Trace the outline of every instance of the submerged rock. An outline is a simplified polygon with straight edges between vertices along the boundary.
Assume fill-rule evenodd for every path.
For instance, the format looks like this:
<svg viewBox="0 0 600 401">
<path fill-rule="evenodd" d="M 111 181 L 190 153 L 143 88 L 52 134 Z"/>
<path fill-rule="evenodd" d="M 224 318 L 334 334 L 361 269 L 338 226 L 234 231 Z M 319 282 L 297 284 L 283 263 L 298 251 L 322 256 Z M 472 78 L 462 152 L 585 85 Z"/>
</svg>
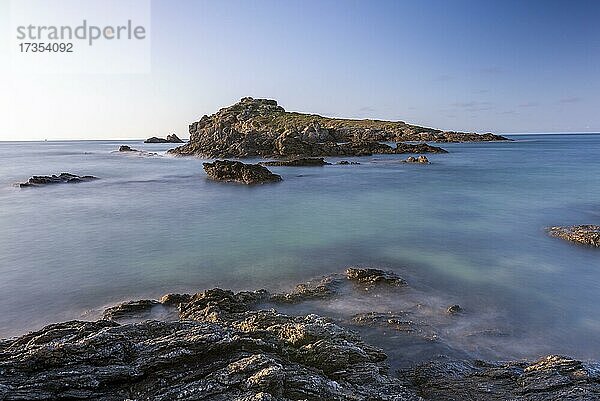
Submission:
<svg viewBox="0 0 600 401">
<path fill-rule="evenodd" d="M 176 134 L 171 134 L 167 135 L 166 139 L 157 137 L 153 137 L 149 138 L 144 141 L 146 143 L 184 143 L 184 141 L 179 138 Z"/>
<path fill-rule="evenodd" d="M 121 145 L 118 150 L 120 152 L 140 152 L 139 150 L 131 148 L 130 146 L 126 145 Z"/>
<path fill-rule="evenodd" d="M 335 164 L 342 165 L 360 165 L 360 163 L 358 162 L 343 160 L 338 162 Z"/>
<path fill-rule="evenodd" d="M 281 176 L 271 172 L 265 167 L 259 164 L 247 164 L 237 161 L 221 160 L 217 160 L 211 163 L 203 163 L 203 167 L 210 179 L 231 182 L 237 182 L 245 184 L 259 184 L 271 182 L 277 182 L 282 180 Z"/>
<path fill-rule="evenodd" d="M 600 226 L 596 225 L 576 225 L 574 226 L 556 226 L 548 228 L 547 231 L 551 236 L 579 244 L 592 246 L 596 247 L 600 247 Z"/>
<path fill-rule="evenodd" d="M 158 154 L 154 152 L 149 152 L 141 150 L 134 149 L 127 145 L 121 145 L 118 150 L 118 152 L 121 152 L 127 154 L 134 154 L 140 156 L 158 156 Z"/>
<path fill-rule="evenodd" d="M 189 126 L 190 142 L 168 152 L 177 155 L 193 155 L 211 158 L 278 157 L 359 156 L 377 154 L 445 152 L 441 149 L 424 144 L 415 145 L 401 144 L 395 149 L 381 142 L 394 142 L 413 141 L 413 135 L 427 134 L 436 139 L 450 138 L 480 141 L 506 139 L 497 136 L 456 133 L 444 133 L 439 130 L 411 125 L 401 121 L 362 120 L 340 119 L 286 111 L 274 100 L 245 97 L 232 106 L 224 108 L 211 116 L 206 115 Z"/>
<path fill-rule="evenodd" d="M 91 175 L 80 176 L 69 173 L 60 173 L 59 175 L 43 176 L 32 176 L 27 182 L 19 183 L 15 184 L 22 188 L 39 186 L 52 184 L 71 183 L 76 183 L 96 180 L 99 178 Z"/>
<path fill-rule="evenodd" d="M 336 294 L 336 291 L 339 286 L 341 279 L 335 276 L 326 276 L 322 278 L 311 280 L 305 283 L 298 284 L 290 293 L 278 294 L 271 295 L 271 300 L 278 303 L 295 303 L 313 299 L 322 299 L 330 297 Z"/>
<path fill-rule="evenodd" d="M 262 165 L 269 166 L 295 166 L 293 167 L 299 166 L 305 167 L 320 166 L 328 165 L 332 164 L 327 162 L 322 158 L 295 158 L 297 159 L 275 161 L 263 162 L 259 163 Z"/>
<path fill-rule="evenodd" d="M 405 280 L 400 277 L 393 272 L 370 268 L 365 268 L 351 267 L 346 270 L 346 275 L 348 279 L 358 284 L 363 285 L 368 289 L 378 285 L 399 286 L 404 286 L 407 284 Z"/>
</svg>

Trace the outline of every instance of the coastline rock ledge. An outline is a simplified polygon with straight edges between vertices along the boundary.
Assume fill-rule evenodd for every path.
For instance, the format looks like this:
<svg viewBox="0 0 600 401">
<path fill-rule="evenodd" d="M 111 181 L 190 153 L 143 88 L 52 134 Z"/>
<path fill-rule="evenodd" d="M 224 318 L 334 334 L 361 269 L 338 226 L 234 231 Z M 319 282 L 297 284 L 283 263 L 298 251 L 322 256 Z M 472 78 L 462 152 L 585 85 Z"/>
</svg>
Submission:
<svg viewBox="0 0 600 401">
<path fill-rule="evenodd" d="M 206 115 L 189 126 L 190 138 L 189 143 L 168 151 L 174 155 L 216 158 L 270 157 L 277 158 L 340 156 L 367 156 L 375 154 L 418 153 L 445 153 L 444 149 L 426 144 L 415 145 L 400 143 L 404 141 L 437 141 L 444 142 L 509 140 L 506 138 L 491 134 L 482 135 L 471 133 L 446 132 L 439 130 L 411 125 L 401 121 L 361 120 L 330 118 L 318 115 L 288 112 L 274 100 L 245 97 L 232 106 L 224 108 L 212 115 Z M 395 148 L 383 142 L 397 142 Z"/>
<path fill-rule="evenodd" d="M 281 176 L 273 173 L 263 166 L 259 164 L 246 164 L 238 161 L 220 160 L 216 160 L 211 163 L 203 163 L 203 167 L 209 178 L 220 181 L 231 182 L 236 182 L 246 184 L 259 184 L 273 182 L 277 182 L 282 180 Z"/>
</svg>

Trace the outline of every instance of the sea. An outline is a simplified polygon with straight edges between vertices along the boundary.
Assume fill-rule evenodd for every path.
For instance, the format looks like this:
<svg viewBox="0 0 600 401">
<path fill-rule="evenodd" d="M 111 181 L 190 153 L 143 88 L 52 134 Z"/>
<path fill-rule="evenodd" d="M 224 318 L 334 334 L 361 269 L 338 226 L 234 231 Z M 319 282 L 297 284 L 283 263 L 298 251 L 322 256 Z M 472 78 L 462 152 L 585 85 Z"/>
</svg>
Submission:
<svg viewBox="0 0 600 401">
<path fill-rule="evenodd" d="M 600 134 L 513 135 L 510 142 L 438 144 L 450 153 L 428 155 L 431 165 L 400 163 L 408 155 L 378 155 L 347 159 L 361 164 L 314 167 L 269 167 L 284 178 L 281 183 L 251 186 L 209 181 L 202 169 L 203 159 L 172 157 L 165 152 L 174 144 L 145 144 L 141 141 L 76 141 L 0 142 L 0 337 L 16 336 L 54 322 L 76 319 L 98 319 L 105 306 L 132 299 L 157 298 L 168 292 L 195 292 L 209 288 L 289 290 L 297 283 L 355 266 L 382 268 L 403 276 L 425 304 L 432 298 L 443 315 L 445 306 L 457 303 L 465 310 L 458 323 L 438 334 L 452 344 L 469 344 L 472 355 L 498 359 L 533 358 L 550 353 L 586 359 L 600 359 L 600 250 L 576 245 L 546 235 L 546 226 L 600 223 Z M 63 173 L 98 176 L 97 181 L 22 189 L 14 185 L 32 176 Z M 157 155 L 117 153 L 119 145 L 128 145 Z M 365 304 L 349 299 L 343 309 L 353 314 Z M 471 331 L 476 327 L 487 339 L 478 343 Z M 393 310 L 394 297 L 385 301 L 385 309 Z M 378 343 L 384 347 L 397 347 L 383 338 Z M 326 158 L 332 164 L 345 158 Z M 376 297 L 369 307 L 378 307 Z M 402 294 L 395 295 L 400 306 Z"/>
</svg>

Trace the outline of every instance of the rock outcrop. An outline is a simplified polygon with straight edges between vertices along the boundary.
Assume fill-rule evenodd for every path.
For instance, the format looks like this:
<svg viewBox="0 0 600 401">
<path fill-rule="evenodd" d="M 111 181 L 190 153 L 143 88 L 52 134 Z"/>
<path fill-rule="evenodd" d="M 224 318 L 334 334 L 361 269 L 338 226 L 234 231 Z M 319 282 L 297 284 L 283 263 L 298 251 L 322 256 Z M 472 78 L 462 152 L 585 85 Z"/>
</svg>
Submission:
<svg viewBox="0 0 600 401">
<path fill-rule="evenodd" d="M 276 158 L 333 156 L 364 156 L 379 154 L 407 153 L 406 147 L 419 147 L 418 153 L 434 151 L 441 152 L 438 148 L 422 145 L 403 144 L 395 148 L 380 142 L 391 142 L 414 141 L 413 136 L 421 134 L 439 140 L 446 138 L 457 140 L 505 140 L 506 138 L 486 134 L 482 136 L 476 134 L 444 133 L 439 130 L 411 125 L 401 121 L 361 120 L 340 119 L 323 117 L 318 115 L 287 112 L 274 100 L 245 97 L 239 102 L 212 115 L 206 115 L 189 126 L 190 142 L 169 152 L 176 155 L 192 155 L 213 158 L 271 157 Z"/>
<path fill-rule="evenodd" d="M 120 153 L 129 154 L 139 156 L 150 156 L 155 157 L 153 156 L 158 156 L 158 154 L 154 152 L 149 152 L 132 148 L 128 145 L 121 145 L 118 149 L 119 154 Z"/>
<path fill-rule="evenodd" d="M 203 163 L 203 167 L 209 178 L 220 181 L 235 182 L 246 184 L 259 184 L 273 182 L 277 182 L 282 180 L 281 176 L 271 172 L 265 167 L 259 164 L 247 164 L 237 161 L 221 160 L 217 160 L 211 163 Z"/>
<path fill-rule="evenodd" d="M 297 158 L 295 159 L 285 160 L 271 161 L 258 163 L 265 166 L 280 166 L 303 167 L 317 167 L 326 165 L 330 165 L 332 164 L 327 162 L 322 158 Z"/>
<path fill-rule="evenodd" d="M 41 186 L 45 185 L 67 183 L 77 183 L 95 180 L 99 178 L 94 176 L 88 175 L 80 176 L 69 173 L 60 173 L 59 175 L 43 176 L 33 176 L 29 178 L 27 182 L 17 183 L 16 185 L 22 188 L 31 187 Z"/>
<path fill-rule="evenodd" d="M 166 138 L 152 137 L 145 140 L 144 143 L 184 143 L 184 141 L 179 138 L 176 134 L 168 134 Z"/>
<path fill-rule="evenodd" d="M 589 246 L 600 247 L 600 226 L 596 225 L 576 225 L 574 226 L 555 226 L 547 229 L 548 234 L 554 237 L 560 238 L 567 241 Z"/>
<path fill-rule="evenodd" d="M 432 131 L 418 132 L 409 132 L 402 134 L 397 137 L 398 141 L 416 142 L 420 141 L 425 142 L 437 142 L 441 143 L 464 142 L 474 142 L 497 141 L 512 141 L 509 139 L 502 136 L 489 133 L 482 134 L 447 131 L 439 132 L 441 131 L 430 130 Z"/>
</svg>

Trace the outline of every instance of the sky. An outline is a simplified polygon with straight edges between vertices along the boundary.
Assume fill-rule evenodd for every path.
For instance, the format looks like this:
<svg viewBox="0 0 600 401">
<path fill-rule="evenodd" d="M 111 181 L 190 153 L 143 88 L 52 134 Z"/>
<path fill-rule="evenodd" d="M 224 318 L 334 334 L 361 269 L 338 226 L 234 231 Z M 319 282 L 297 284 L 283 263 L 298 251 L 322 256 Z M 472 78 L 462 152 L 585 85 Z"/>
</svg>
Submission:
<svg viewBox="0 0 600 401">
<path fill-rule="evenodd" d="M 337 117 L 390 119 L 450 130 L 505 133 L 555 132 L 600 132 L 600 1 L 435 0 L 393 1 L 311 1 L 152 0 L 149 32 L 151 53 L 148 73 L 25 73 L 11 70 L 9 0 L 0 1 L 0 140 L 148 138 L 174 132 L 186 139 L 189 123 L 249 96 L 276 99 L 285 109 Z M 59 7 L 57 0 L 44 3 L 49 7 Z"/>
</svg>

